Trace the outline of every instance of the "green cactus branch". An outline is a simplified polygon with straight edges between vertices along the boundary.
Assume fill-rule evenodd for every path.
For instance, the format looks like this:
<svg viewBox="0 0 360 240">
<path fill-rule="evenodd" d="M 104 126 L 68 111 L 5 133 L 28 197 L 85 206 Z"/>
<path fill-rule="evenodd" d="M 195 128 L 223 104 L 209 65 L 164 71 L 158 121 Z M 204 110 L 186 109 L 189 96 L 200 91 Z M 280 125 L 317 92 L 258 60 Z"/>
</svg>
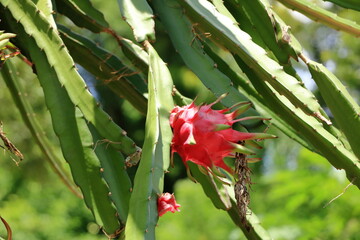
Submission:
<svg viewBox="0 0 360 240">
<path fill-rule="evenodd" d="M 248 33 L 252 37 L 253 42 L 265 49 L 267 53 L 268 57 L 280 63 L 283 67 L 285 72 L 295 78 L 300 82 L 302 82 L 300 78 L 291 64 L 290 57 L 298 60 L 298 56 L 302 51 L 302 47 L 290 30 L 290 27 L 284 23 L 280 17 L 273 11 L 269 3 L 265 0 L 249 1 L 242 1 L 242 2 L 231 0 L 226 0 L 224 3 L 230 10 L 236 20 L 233 23 L 238 25 L 240 29 Z M 258 9 L 262 12 L 257 14 L 255 9 Z"/>
<path fill-rule="evenodd" d="M 87 124 L 93 137 L 93 150 L 96 154 L 100 162 L 102 175 L 107 184 L 109 188 L 109 195 L 116 208 L 119 219 L 122 226 L 125 226 L 126 221 L 128 214 L 129 208 L 129 204 L 132 188 L 132 184 L 129 176 L 126 170 L 125 164 L 125 160 L 123 155 L 101 138 L 96 129 L 91 124 Z"/>
<path fill-rule="evenodd" d="M 253 71 L 265 71 L 257 68 L 257 64 L 261 63 L 249 59 L 252 55 L 255 59 L 259 59 L 262 54 L 256 56 L 257 48 L 253 43 L 247 47 L 248 36 L 241 32 L 227 21 L 224 21 L 224 17 L 219 15 L 209 2 L 203 1 L 195 2 L 185 1 L 181 1 L 186 10 L 186 14 L 192 18 L 196 18 L 196 22 L 200 27 L 204 28 L 204 32 L 208 32 L 217 37 L 211 39 L 225 45 L 232 51 L 234 51 L 242 62 L 241 67 L 244 71 L 246 70 L 249 78 L 255 86 L 258 91 L 267 101 L 267 105 L 278 114 L 289 124 L 293 127 L 299 129 L 300 133 L 329 160 L 331 164 L 340 169 L 345 169 L 348 179 L 351 181 L 356 178 L 355 184 L 360 188 L 360 165 L 357 159 L 352 152 L 347 150 L 339 140 L 322 127 L 324 126 L 307 112 L 305 112 L 288 99 L 288 94 L 285 94 L 281 88 L 275 89 L 271 83 L 262 79 L 266 76 Z M 265 64 L 260 66 L 268 69 L 272 64 Z M 241 51 L 243 47 L 247 51 Z M 270 63 L 267 59 L 266 63 Z M 287 81 L 290 78 L 286 77 Z"/>
<path fill-rule="evenodd" d="M 264 42 L 267 46 L 274 54 L 279 62 L 283 65 L 288 64 L 290 56 L 287 52 L 283 50 L 276 37 L 274 29 L 275 29 L 275 18 L 270 7 L 266 5 L 265 1 L 255 0 L 247 0 L 243 1 L 226 1 L 229 2 L 238 2 L 235 4 L 242 8 L 246 12 L 250 19 L 254 28 L 259 34 Z M 296 54 L 291 56 L 296 58 Z"/>
<path fill-rule="evenodd" d="M 276 36 L 276 41 L 281 47 L 281 51 L 289 52 L 289 56 L 293 57 L 296 60 L 298 60 L 298 56 L 303 56 L 302 47 L 299 42 L 296 38 L 290 31 L 290 27 L 284 23 L 284 22 L 272 9 L 269 2 L 266 0 L 256 0 L 260 2 L 258 5 L 263 8 L 265 8 L 265 15 L 267 15 L 271 18 L 268 22 L 272 24 L 272 30 Z M 350 145 L 349 144 L 339 131 L 332 125 L 327 125 L 327 124 L 323 127 L 332 134 L 343 142 L 346 147 Z M 287 74 L 291 75 L 299 80 L 303 84 L 302 79 L 298 75 L 295 70 L 290 63 L 284 66 L 284 70 Z M 258 25 L 262 26 L 264 21 L 261 21 L 253 28 L 258 29 L 263 29 Z M 233 9 L 238 9 L 243 4 L 232 4 Z M 320 111 L 323 116 L 327 116 L 323 109 L 320 108 Z M 277 49 L 271 48 L 273 52 Z M 253 14 L 255 19 L 257 14 Z M 231 3 L 235 1 L 226 1 Z"/>
<path fill-rule="evenodd" d="M 75 61 L 81 65 L 88 71 L 92 73 L 96 77 L 101 80 L 103 84 L 107 85 L 110 89 L 120 97 L 124 98 L 130 102 L 141 114 L 146 114 L 147 100 L 139 91 L 135 86 L 145 85 L 145 80 L 141 78 L 138 74 L 128 67 L 123 64 L 120 59 L 115 56 L 111 53 L 100 47 L 95 43 L 90 40 L 71 31 L 63 26 L 59 26 L 59 30 L 62 38 L 65 44 L 74 58 Z"/>
<path fill-rule="evenodd" d="M 34 1 L 35 6 L 41 11 L 41 13 L 51 25 L 52 27 L 56 29 L 56 24 L 53 15 L 54 14 L 53 9 L 53 5 L 52 0 L 37 0 L 39 1 Z"/>
<path fill-rule="evenodd" d="M 27 35 L 17 26 L 19 32 L 18 36 L 25 41 L 25 44 L 30 47 L 30 54 L 31 58 L 36 64 L 37 73 L 41 84 L 44 90 L 45 100 L 52 117 L 53 128 L 59 139 L 64 157 L 68 162 L 75 182 L 80 188 L 83 194 L 84 198 L 86 204 L 92 212 L 100 226 L 104 226 L 106 232 L 112 233 L 118 229 L 118 222 L 115 216 L 115 212 L 107 196 L 108 190 L 101 178 L 100 173 L 100 163 L 94 159 L 92 144 L 88 142 L 84 143 L 82 139 L 86 134 L 85 122 L 78 110 L 77 117 L 75 115 L 75 107 L 69 98 L 64 88 L 62 88 L 57 78 L 57 74 L 47 61 L 45 54 L 37 48 L 33 39 L 26 37 Z M 17 25 L 16 21 L 13 21 L 14 26 Z M 79 149 L 85 149 L 80 152 Z"/>
<path fill-rule="evenodd" d="M 360 7 L 359 2 L 358 0 L 323 0 L 326 1 L 331 2 L 342 7 L 352 9 L 359 11 L 360 11 Z"/>
<path fill-rule="evenodd" d="M 145 129 L 145 139 L 141 158 L 134 182 L 134 189 L 130 201 L 129 214 L 125 231 L 125 236 L 129 239 L 155 239 L 155 229 L 158 218 L 157 209 L 157 198 L 163 192 L 164 174 L 168 169 L 170 162 L 170 145 L 172 137 L 172 133 L 169 122 L 170 112 L 174 106 L 171 94 L 173 86 L 171 75 L 165 64 L 160 58 L 154 48 L 146 41 L 145 47 L 149 54 L 149 66 L 148 83 L 149 93 L 148 108 Z"/>
<path fill-rule="evenodd" d="M 146 40 L 153 41 L 155 40 L 155 22 L 153 18 L 153 13 L 151 8 L 148 4 L 146 0 L 118 0 L 118 2 L 123 19 L 128 23 L 133 30 L 134 36 L 137 42 L 142 42 Z"/>
<path fill-rule="evenodd" d="M 239 91 L 245 95 L 254 105 L 257 111 L 263 116 L 271 118 L 271 123 L 275 125 L 279 129 L 292 139 L 296 141 L 305 147 L 312 151 L 317 151 L 308 141 L 304 140 L 303 136 L 298 134 L 298 132 L 277 115 L 276 112 L 271 109 L 267 106 L 266 101 L 256 90 L 253 86 L 249 84 L 251 82 L 246 75 L 235 68 L 236 64 L 237 63 L 233 64 L 228 58 L 226 63 L 218 54 L 205 44 L 204 47 L 205 52 L 217 63 L 218 69 L 231 78 L 234 85 L 238 87 Z M 216 52 L 220 53 L 223 51 L 218 51 Z"/>
<path fill-rule="evenodd" d="M 3 66 L 1 72 L 3 78 L 6 83 L 17 106 L 25 123 L 31 132 L 32 135 L 36 141 L 44 155 L 46 160 L 47 160 L 54 171 L 60 178 L 64 183 L 77 197 L 82 198 L 82 195 L 77 188 L 62 166 L 63 159 L 60 159 L 56 153 L 56 151 L 50 143 L 45 135 L 43 130 L 34 113 L 31 106 L 26 97 L 26 94 L 21 86 L 20 82 L 14 70 L 13 66 L 11 66 L 11 62 L 7 61 Z"/>
<path fill-rule="evenodd" d="M 197 26 L 203 28 L 203 32 L 208 32 L 215 37 L 209 38 L 222 45 L 226 45 L 229 50 L 234 52 L 242 58 L 243 58 L 247 65 L 251 66 L 261 78 L 269 83 L 274 88 L 289 99 L 295 106 L 300 108 L 308 114 L 314 116 L 327 124 L 331 124 L 327 117 L 323 115 L 321 108 L 314 95 L 307 89 L 295 78 L 284 71 L 282 66 L 267 56 L 266 51 L 252 41 L 249 35 L 241 30 L 228 18 L 216 11 L 213 5 L 206 1 L 179 1 L 183 6 L 188 17 L 195 23 L 202 23 Z"/>
<path fill-rule="evenodd" d="M 86 28 L 91 31 L 98 33 L 104 31 L 109 28 L 109 24 L 106 21 L 102 13 L 93 7 L 89 0 L 55 0 L 56 11 L 61 14 L 66 16 L 74 22 L 77 26 Z"/>
<path fill-rule="evenodd" d="M 260 221 L 258 217 L 249 208 L 247 211 L 246 222 L 246 226 L 243 225 L 245 224 L 241 224 L 241 220 L 238 207 L 236 206 L 236 202 L 232 197 L 231 201 L 232 207 L 227 211 L 229 216 L 232 218 L 233 222 L 239 226 L 242 230 L 247 239 L 252 240 L 269 240 L 273 239 L 270 235 L 268 231 L 262 226 Z"/>
<path fill-rule="evenodd" d="M 210 57 L 205 54 L 197 37 L 201 38 L 206 36 L 196 33 L 193 25 L 188 21 L 179 8 L 180 6 L 173 0 L 170 1 L 156 0 L 154 6 L 157 13 L 161 17 L 175 47 L 185 62 L 185 63 L 203 82 L 206 87 L 214 93 L 216 97 L 220 97 L 224 92 L 229 94 L 221 101 L 225 106 L 229 107 L 239 102 L 246 101 L 248 100 L 232 86 L 231 79 L 218 70 L 215 63 Z M 246 114 L 253 115 L 259 115 L 252 109 Z"/>
<path fill-rule="evenodd" d="M 206 175 L 199 170 L 199 166 L 197 166 L 191 162 L 189 162 L 189 167 L 193 176 L 201 185 L 205 194 L 209 197 L 216 208 L 226 211 L 236 225 L 240 227 L 247 239 L 252 240 L 270 240 L 271 238 L 269 234 L 261 225 L 256 215 L 249 209 L 248 209 L 246 217 L 246 222 L 242 222 L 240 215 L 239 210 L 235 201 L 233 191 L 233 186 L 227 188 L 223 183 L 218 187 L 211 175 Z"/>
<path fill-rule="evenodd" d="M 133 43 L 133 42 L 118 35 L 117 35 L 115 31 L 109 27 L 109 25 L 104 18 L 103 14 L 93 7 L 91 3 L 87 0 L 85 1 L 55 0 L 59 6 L 59 12 L 61 8 L 61 14 L 69 18 L 75 24 L 79 27 L 83 27 L 87 29 L 96 33 L 103 32 L 107 33 L 114 37 L 125 54 L 129 59 L 132 63 L 135 68 L 142 72 L 147 72 L 148 57 L 145 51 L 139 46 Z"/>
<path fill-rule="evenodd" d="M 75 110 L 76 124 L 77 129 L 80 138 L 82 151 L 79 151 L 79 154 L 83 154 L 84 159 L 82 164 L 81 169 L 73 163 L 70 162 L 69 158 L 66 158 L 72 166 L 72 172 L 75 180 L 78 173 L 79 172 L 85 171 L 85 179 L 81 179 L 87 181 L 79 183 L 84 195 L 84 199 L 90 209 L 91 209 L 97 223 L 102 227 L 104 232 L 108 235 L 112 235 L 116 236 L 118 232 L 120 232 L 123 227 L 119 222 L 117 216 L 117 212 L 112 203 L 109 197 L 109 189 L 107 185 L 100 174 L 102 170 L 107 171 L 114 171 L 115 169 L 101 168 L 100 162 L 94 150 L 94 140 L 84 117 L 80 110 L 76 108 Z M 59 135 L 61 140 L 65 140 L 65 132 L 63 135 Z M 65 151 L 69 151 L 69 145 L 63 150 L 66 155 Z M 103 161 L 110 160 L 103 157 Z"/>
<path fill-rule="evenodd" d="M 329 132 L 312 117 L 305 114 L 299 109 L 294 107 L 290 102 L 274 89 L 265 82 L 257 81 L 256 88 L 263 96 L 267 100 L 268 106 L 278 113 L 286 122 L 298 130 L 299 134 L 303 135 L 306 140 L 310 143 L 325 157 L 326 157 L 331 164 L 338 169 L 344 169 L 349 180 L 352 181 L 360 176 L 360 165 L 358 159 L 350 150 L 346 149 L 342 142 Z M 237 58 L 237 61 L 244 71 L 245 71 L 249 78 L 255 78 L 256 74 L 243 63 L 241 59 Z M 358 182 L 355 184 L 360 188 L 360 183 Z"/>
<path fill-rule="evenodd" d="M 60 84 L 57 73 L 50 63 L 45 53 L 38 48 L 37 44 L 33 38 L 29 37 L 23 27 L 16 22 L 16 20 L 12 19 L 7 8 L 5 14 L 8 23 L 12 29 L 16 28 L 18 35 L 18 41 L 20 45 L 29 47 L 29 54 L 31 59 L 35 64 L 36 72 L 44 91 L 45 101 L 51 115 L 54 130 L 58 137 L 64 157 L 69 164 L 75 183 L 79 186 L 83 194 L 86 205 L 92 212 L 98 224 L 104 228 L 104 231 L 110 234 L 116 233 L 120 227 L 118 220 L 116 216 L 116 211 L 111 202 L 108 196 L 109 189 L 101 177 L 100 172 L 100 162 L 93 150 L 93 140 L 82 114 L 71 101 L 65 89 Z"/>
<path fill-rule="evenodd" d="M 336 30 L 343 31 L 353 35 L 356 37 L 360 37 L 360 25 L 352 21 L 340 17 L 335 14 L 305 0 L 277 0 L 290 9 L 295 10 L 316 21 L 318 21 Z"/>
<path fill-rule="evenodd" d="M 75 68 L 75 65 L 64 44 L 58 34 L 45 19 L 33 3 L 29 0 L 23 1 L 16 0 L 12 1 L 5 0 L 0 3 L 9 10 L 11 14 L 24 28 L 27 34 L 36 40 L 37 48 L 45 52 L 50 64 L 56 72 L 59 78 L 60 83 L 65 87 L 74 105 L 79 107 L 87 120 L 91 122 L 98 130 L 101 135 L 112 142 L 121 142 L 121 144 L 115 144 L 114 147 L 122 151 L 124 154 L 129 155 L 136 152 L 136 147 L 134 143 L 130 138 L 126 136 L 126 132 L 113 122 L 107 113 L 104 112 L 90 93 L 85 83 Z"/>
<path fill-rule="evenodd" d="M 301 55 L 301 58 L 304 59 L 306 64 L 307 64 L 311 74 L 317 85 L 322 96 L 333 114 L 336 121 L 344 133 L 348 140 L 354 152 L 359 159 L 360 157 L 360 150 L 358 147 L 360 143 L 360 107 L 351 96 L 345 87 L 337 77 L 321 64 L 315 62 L 307 59 L 305 56 Z"/>
</svg>

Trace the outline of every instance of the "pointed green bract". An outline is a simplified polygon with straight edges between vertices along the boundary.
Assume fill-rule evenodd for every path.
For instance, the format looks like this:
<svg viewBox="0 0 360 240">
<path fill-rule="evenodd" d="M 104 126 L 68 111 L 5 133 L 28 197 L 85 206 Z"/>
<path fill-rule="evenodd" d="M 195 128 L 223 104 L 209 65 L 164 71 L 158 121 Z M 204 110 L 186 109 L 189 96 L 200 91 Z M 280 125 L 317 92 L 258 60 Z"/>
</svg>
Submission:
<svg viewBox="0 0 360 240">
<path fill-rule="evenodd" d="M 73 104 L 77 106 L 83 113 L 85 118 L 93 124 L 102 136 L 113 142 L 121 142 L 121 144 L 114 144 L 114 147 L 120 150 L 127 155 L 137 151 L 134 143 L 119 126 L 112 121 L 108 114 L 103 111 L 88 90 L 83 80 L 77 71 L 73 61 L 61 39 L 42 15 L 37 13 L 37 8 L 30 0 L 5 0 L 0 3 L 9 10 L 14 18 L 23 26 L 26 33 L 36 41 L 37 48 L 44 51 L 48 59 L 49 64 L 55 71 L 59 81 L 65 88 Z"/>
<path fill-rule="evenodd" d="M 255 152 L 248 148 L 242 145 L 238 144 L 232 144 L 234 148 L 233 152 L 249 155 L 255 155 Z"/>
<path fill-rule="evenodd" d="M 164 172 L 168 169 L 170 162 L 170 145 L 172 137 L 172 133 L 169 122 L 170 112 L 174 107 L 171 94 L 173 85 L 171 75 L 164 62 L 160 59 L 158 55 L 151 45 L 147 43 L 147 47 L 150 59 L 149 63 L 148 86 L 149 90 L 148 107 L 145 130 L 145 139 L 141 158 L 134 182 L 134 189 L 130 201 L 130 208 L 125 231 L 126 238 L 131 239 L 155 239 L 155 227 L 158 219 L 157 206 L 157 198 L 163 191 Z"/>
<path fill-rule="evenodd" d="M 0 50 L 4 47 L 9 43 L 10 38 L 12 38 L 16 36 L 16 34 L 10 33 L 4 33 L 4 31 L 0 31 Z"/>
<path fill-rule="evenodd" d="M 173 91 L 172 95 L 173 94 L 174 103 L 179 106 L 182 106 L 191 104 L 193 101 L 193 99 L 188 98 L 182 95 L 181 94 L 174 86 Z"/>
<path fill-rule="evenodd" d="M 350 95 L 345 87 L 337 77 L 321 64 L 319 64 L 313 61 L 308 61 L 307 64 L 311 73 L 313 78 L 318 86 L 320 93 L 333 114 L 335 119 L 337 123 L 344 133 L 358 158 L 360 158 L 360 112 L 360 107 Z"/>
<path fill-rule="evenodd" d="M 277 0 L 289 8 L 297 11 L 316 21 L 322 22 L 324 24 L 334 29 L 343 31 L 358 37 L 360 36 L 360 25 L 354 22 L 344 18 L 339 17 L 339 16 L 312 3 L 306 0 Z M 360 5 L 359 3 L 358 1 L 358 5 Z"/>
<path fill-rule="evenodd" d="M 238 116 L 244 113 L 251 108 L 252 104 L 253 103 L 248 102 L 248 103 L 241 104 L 240 107 L 236 107 L 235 114 L 235 116 Z"/>
<path fill-rule="evenodd" d="M 146 0 L 118 0 L 119 7 L 124 20 L 129 24 L 133 31 L 136 41 L 141 42 L 148 40 L 155 40 L 155 23 L 153 18 L 153 14 L 152 10 L 148 4 Z"/>
<path fill-rule="evenodd" d="M 231 125 L 223 124 L 216 124 L 215 130 L 213 131 L 218 131 L 225 130 L 231 128 Z"/>
</svg>

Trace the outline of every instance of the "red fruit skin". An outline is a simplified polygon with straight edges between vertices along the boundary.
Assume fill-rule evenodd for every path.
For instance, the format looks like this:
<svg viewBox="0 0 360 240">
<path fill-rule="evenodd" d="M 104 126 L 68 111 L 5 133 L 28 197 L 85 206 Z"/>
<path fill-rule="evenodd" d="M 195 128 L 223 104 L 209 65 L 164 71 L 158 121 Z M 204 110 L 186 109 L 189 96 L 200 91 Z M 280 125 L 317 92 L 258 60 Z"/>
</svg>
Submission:
<svg viewBox="0 0 360 240">
<path fill-rule="evenodd" d="M 177 204 L 175 198 L 174 194 L 167 193 L 163 193 L 158 199 L 157 206 L 158 204 L 158 213 L 159 217 L 160 217 L 169 211 L 173 213 L 176 211 L 180 211 L 179 207 L 182 205 Z"/>
<path fill-rule="evenodd" d="M 251 133 L 238 132 L 230 127 L 235 123 L 236 113 L 224 114 L 230 109 L 218 110 L 211 109 L 213 104 L 197 106 L 193 103 L 192 104 L 182 107 L 175 107 L 172 111 L 170 117 L 170 124 L 173 130 L 172 149 L 172 153 L 177 152 L 181 157 L 186 167 L 187 166 L 186 162 L 190 161 L 202 166 L 211 168 L 211 170 L 214 166 L 222 168 L 232 174 L 232 170 L 223 161 L 224 157 L 234 157 L 233 151 L 234 149 L 234 145 L 241 141 L 253 138 L 255 134 Z M 223 125 L 228 125 L 229 128 L 222 130 L 217 130 L 218 124 Z"/>
</svg>

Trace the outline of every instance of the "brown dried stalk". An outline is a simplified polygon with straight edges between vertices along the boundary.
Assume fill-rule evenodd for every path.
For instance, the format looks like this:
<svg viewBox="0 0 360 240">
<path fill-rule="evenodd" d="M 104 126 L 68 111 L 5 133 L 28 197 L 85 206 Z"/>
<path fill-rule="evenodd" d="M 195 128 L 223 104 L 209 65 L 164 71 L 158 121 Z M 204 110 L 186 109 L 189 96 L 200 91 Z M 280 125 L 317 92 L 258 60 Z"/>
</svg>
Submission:
<svg viewBox="0 0 360 240">
<path fill-rule="evenodd" d="M 10 152 L 16 156 L 20 159 L 20 161 L 24 159 L 23 155 L 16 147 L 6 136 L 6 135 L 3 131 L 2 127 L 2 123 L 0 121 L 0 137 L 2 140 L 4 144 L 6 149 Z M 13 160 L 18 164 L 20 162 L 18 161 Z"/>
<path fill-rule="evenodd" d="M 5 219 L 0 216 L 0 219 L 4 225 L 7 231 L 7 240 L 12 240 L 12 231 L 9 225 L 5 220 Z"/>
<path fill-rule="evenodd" d="M 247 164 L 247 161 L 244 154 L 236 153 L 235 166 L 235 177 L 236 181 L 234 187 L 235 196 L 240 213 L 241 220 L 245 227 L 249 230 L 249 226 L 247 226 L 247 222 L 246 217 L 248 206 L 250 202 L 250 195 L 248 189 L 250 188 L 251 180 L 250 176 L 251 172 L 251 171 Z"/>
</svg>

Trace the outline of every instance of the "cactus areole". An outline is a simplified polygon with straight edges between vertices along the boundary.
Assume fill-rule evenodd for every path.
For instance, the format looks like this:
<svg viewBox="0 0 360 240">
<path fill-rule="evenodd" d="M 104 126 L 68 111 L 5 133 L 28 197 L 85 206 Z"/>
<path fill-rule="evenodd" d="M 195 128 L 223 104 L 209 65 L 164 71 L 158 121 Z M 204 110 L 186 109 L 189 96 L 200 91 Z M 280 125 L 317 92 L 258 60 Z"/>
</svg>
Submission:
<svg viewBox="0 0 360 240">
<path fill-rule="evenodd" d="M 232 125 L 237 122 L 243 119 L 234 119 L 243 112 L 240 108 L 230 113 L 227 113 L 231 108 L 220 110 L 214 110 L 210 108 L 218 101 L 211 104 L 198 106 L 194 103 L 181 107 L 175 107 L 172 111 L 170 117 L 170 124 L 173 130 L 172 149 L 172 153 L 177 152 L 181 157 L 187 168 L 187 160 L 202 166 L 206 168 L 214 169 L 214 167 L 219 167 L 233 174 L 232 169 L 223 161 L 224 157 L 235 157 L 235 153 L 244 147 L 238 144 L 242 141 L 269 137 L 269 134 L 241 132 L 232 129 Z"/>
</svg>

